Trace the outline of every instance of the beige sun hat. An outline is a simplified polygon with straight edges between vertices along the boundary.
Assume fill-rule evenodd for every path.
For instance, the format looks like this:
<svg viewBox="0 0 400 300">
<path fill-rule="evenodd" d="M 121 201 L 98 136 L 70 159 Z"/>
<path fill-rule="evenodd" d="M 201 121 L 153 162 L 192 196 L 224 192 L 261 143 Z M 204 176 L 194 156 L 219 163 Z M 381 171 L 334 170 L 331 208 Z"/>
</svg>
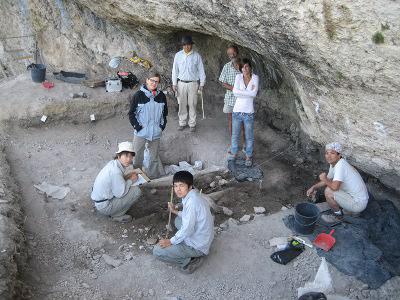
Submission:
<svg viewBox="0 0 400 300">
<path fill-rule="evenodd" d="M 126 152 L 130 152 L 134 154 L 135 154 L 134 150 L 133 143 L 128 141 L 126 141 L 118 144 L 118 151 L 115 153 L 118 154 L 125 151 Z"/>
</svg>

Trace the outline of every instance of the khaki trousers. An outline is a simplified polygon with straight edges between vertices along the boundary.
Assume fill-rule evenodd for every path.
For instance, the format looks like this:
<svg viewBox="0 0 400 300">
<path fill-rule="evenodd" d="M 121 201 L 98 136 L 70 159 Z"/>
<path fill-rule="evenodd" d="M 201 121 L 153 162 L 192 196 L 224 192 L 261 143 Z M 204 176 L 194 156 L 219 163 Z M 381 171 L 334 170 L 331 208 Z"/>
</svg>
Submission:
<svg viewBox="0 0 400 300">
<path fill-rule="evenodd" d="M 143 138 L 139 137 L 135 135 L 133 141 L 133 145 L 135 153 L 135 156 L 133 164 L 135 168 L 143 168 L 143 164 L 145 145 L 147 141 L 150 154 L 150 163 L 148 169 L 144 168 L 144 171 L 148 176 L 151 179 L 157 178 L 165 174 L 159 154 L 159 149 L 160 139 L 156 139 L 152 141 L 149 141 Z"/>
<path fill-rule="evenodd" d="M 124 196 L 120 198 L 115 197 L 108 201 L 108 202 L 107 206 L 100 209 L 96 208 L 99 213 L 105 215 L 113 217 L 118 217 L 124 215 L 130 209 L 132 205 L 138 201 L 142 193 L 139 187 L 137 186 L 131 186 L 128 193 Z"/>
<path fill-rule="evenodd" d="M 186 83 L 178 80 L 177 91 L 178 89 L 178 96 L 179 112 L 178 110 L 179 124 L 181 126 L 186 126 L 188 114 L 187 106 L 189 109 L 189 119 L 188 123 L 189 127 L 196 127 L 196 113 L 197 101 L 198 93 L 197 93 L 199 85 L 197 81 Z"/>
</svg>

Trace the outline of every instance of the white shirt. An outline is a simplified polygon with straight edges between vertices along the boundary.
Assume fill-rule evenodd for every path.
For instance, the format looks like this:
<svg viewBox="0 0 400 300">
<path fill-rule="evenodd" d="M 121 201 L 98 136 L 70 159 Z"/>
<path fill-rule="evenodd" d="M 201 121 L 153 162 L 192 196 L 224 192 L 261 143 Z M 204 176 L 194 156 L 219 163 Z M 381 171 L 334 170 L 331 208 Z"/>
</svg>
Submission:
<svg viewBox="0 0 400 300">
<path fill-rule="evenodd" d="M 363 181 L 361 176 L 358 171 L 345 160 L 346 159 L 341 158 L 336 164 L 335 166 L 330 165 L 330 168 L 327 177 L 332 180 L 341 182 L 340 189 L 352 196 L 355 202 L 360 203 L 366 204 L 368 201 L 368 191 L 364 182 Z"/>
<path fill-rule="evenodd" d="M 208 202 L 200 195 L 198 191 L 193 189 L 182 199 L 183 209 L 178 215 L 182 218 L 182 226 L 170 241 L 175 245 L 183 242 L 187 245 L 192 247 L 200 251 L 206 255 L 209 253 L 210 246 L 214 237 L 214 217 L 212 216 Z"/>
<path fill-rule="evenodd" d="M 105 200 L 107 199 L 109 200 L 115 197 L 120 198 L 126 195 L 129 191 L 132 181 L 124 179 L 124 168 L 118 159 L 113 160 L 108 162 L 104 168 L 100 171 L 96 178 L 94 183 L 93 188 L 91 195 L 91 199 L 95 201 Z M 109 202 L 105 201 L 104 202 L 96 203 L 96 208 L 101 208 L 107 206 Z"/>
<path fill-rule="evenodd" d="M 232 112 L 254 113 L 254 107 L 253 103 L 258 91 L 259 83 L 259 77 L 253 73 L 250 81 L 246 87 L 244 81 L 243 74 L 238 74 L 235 79 L 235 81 L 233 89 L 233 93 L 236 98 L 236 101 Z"/>
<path fill-rule="evenodd" d="M 195 81 L 200 80 L 200 86 L 204 86 L 206 77 L 203 64 L 201 57 L 198 52 L 192 50 L 189 55 L 185 54 L 183 50 L 177 52 L 174 58 L 173 66 L 172 71 L 172 79 L 173 85 L 177 85 L 178 79 L 186 81 Z"/>
</svg>

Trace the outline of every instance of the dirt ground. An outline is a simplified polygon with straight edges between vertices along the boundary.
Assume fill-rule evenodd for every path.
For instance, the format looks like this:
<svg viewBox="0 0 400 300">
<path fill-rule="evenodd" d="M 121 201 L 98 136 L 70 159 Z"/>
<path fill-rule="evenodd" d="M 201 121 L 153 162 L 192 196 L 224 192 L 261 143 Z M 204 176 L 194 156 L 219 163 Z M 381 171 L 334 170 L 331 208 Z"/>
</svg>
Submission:
<svg viewBox="0 0 400 300">
<path fill-rule="evenodd" d="M 309 159 L 301 157 L 293 150 L 289 137 L 264 125 L 257 124 L 254 163 L 260 166 L 264 173 L 262 181 L 238 182 L 225 170 L 196 177 L 195 186 L 206 194 L 222 192 L 215 202 L 232 210 L 232 216 L 214 212 L 216 237 L 205 263 L 197 272 L 189 276 L 179 273 L 177 268 L 155 260 L 151 255 L 154 241 L 165 235 L 168 216 L 166 208 L 170 190 L 168 186 L 155 188 L 142 186 L 143 198 L 128 211 L 135 218 L 131 224 L 120 224 L 96 213 L 90 200 L 90 190 L 97 173 L 112 157 L 119 142 L 132 139 L 131 127 L 125 113 L 120 113 L 127 104 L 114 94 L 110 99 L 101 94 L 98 104 L 92 94 L 90 101 L 68 99 L 68 92 L 75 90 L 69 85 L 61 94 L 50 90 L 49 98 L 43 102 L 43 91 L 31 94 L 39 101 L 33 101 L 26 96 L 39 87 L 27 84 L 25 91 L 25 99 L 7 103 L 7 114 L 15 115 L 16 120 L 41 116 L 41 109 L 59 116 L 44 123 L 10 122 L 5 129 L 4 142 L 7 159 L 14 177 L 22 192 L 23 228 L 27 243 L 28 261 L 20 271 L 20 279 L 24 284 L 19 299 L 162 299 L 166 297 L 186 299 L 296 299 L 296 289 L 315 276 L 320 260 L 315 251 L 308 249 L 295 261 L 286 266 L 274 264 L 269 257 L 274 250 L 268 244 L 269 238 L 290 234 L 281 221 L 282 216 L 292 211 L 282 209 L 304 201 L 306 188 L 313 183 L 320 171 Z M 206 168 L 213 166 L 225 166 L 229 141 L 225 117 L 220 106 L 208 107 L 205 120 L 199 118 L 197 133 L 177 132 L 177 122 L 174 102 L 170 102 L 170 117 L 161 142 L 161 158 L 165 164 L 201 160 Z M 353 278 L 342 274 L 330 265 L 334 280 L 335 293 L 354 299 L 394 299 L 400 295 L 400 279 L 394 277 L 378 290 L 372 290 Z M 63 200 L 54 199 L 38 192 L 33 185 L 45 182 L 61 186 L 68 186 L 71 190 Z M 94 109 L 101 117 L 117 113 L 114 117 L 90 123 L 80 122 Z M 266 208 L 266 216 L 253 215 L 256 205 Z M 251 215 L 251 222 L 236 225 L 237 221 L 245 214 Z M 114 259 L 115 268 L 105 261 L 106 254 Z M 26 108 L 21 115 L 17 114 L 19 106 Z M 106 109 L 101 108 L 102 102 L 110 106 Z M 217 183 L 222 179 L 227 180 L 222 186 Z M 5 83 L 1 85 L 7 88 L 12 83 Z M 76 103 L 71 109 L 70 102 Z"/>
<path fill-rule="evenodd" d="M 151 257 L 152 243 L 149 238 L 157 239 L 164 235 L 167 221 L 166 203 L 169 198 L 169 187 L 158 188 L 155 192 L 143 185 L 144 197 L 129 212 L 135 220 L 128 224 L 113 223 L 107 218 L 96 214 L 89 199 L 90 189 L 97 173 L 112 156 L 118 142 L 131 139 L 131 128 L 126 116 L 119 116 L 94 123 L 76 125 L 64 123 L 48 126 L 25 128 L 11 126 L 8 131 L 7 154 L 13 174 L 21 187 L 23 199 L 22 207 L 25 213 L 24 227 L 28 243 L 29 262 L 22 273 L 22 279 L 25 283 L 24 295 L 25 299 L 59 299 L 63 298 L 84 299 L 160 299 L 167 296 L 179 296 L 183 299 L 293 299 L 296 294 L 296 289 L 313 276 L 319 263 L 318 257 L 311 251 L 307 251 L 296 264 L 286 268 L 271 263 L 269 257 L 272 250 L 268 245 L 268 239 L 286 233 L 283 224 L 273 215 L 239 226 L 229 223 L 216 229 L 217 235 L 210 256 L 201 270 L 190 276 L 184 276 L 174 267 L 156 261 Z M 237 219 L 246 214 L 254 214 L 253 206 L 264 206 L 269 214 L 280 211 L 283 206 L 290 206 L 303 201 L 306 188 L 313 180 L 313 174 L 305 164 L 295 166 L 285 159 L 285 154 L 269 160 L 288 147 L 289 143 L 284 137 L 267 128 L 263 128 L 264 140 L 258 140 L 255 157 L 255 164 L 263 163 L 264 180 L 260 181 L 236 183 L 228 173 L 223 171 L 202 176 L 196 180 L 196 186 L 205 193 L 226 190 L 225 195 L 216 202 L 234 211 L 232 218 Z M 193 161 L 200 158 L 207 166 L 224 164 L 228 140 L 223 118 L 209 118 L 199 122 L 198 133 L 176 132 L 176 121 L 172 116 L 163 137 L 162 152 L 163 161 L 170 163 L 189 158 Z M 361 285 L 334 270 L 340 283 L 336 292 L 346 295 L 355 295 L 360 299 L 390 299 L 377 297 L 363 296 Z M 53 199 L 39 193 L 33 186 L 44 181 L 57 185 L 70 187 L 71 191 L 64 200 Z M 104 262 L 103 253 L 120 261 L 121 266 L 114 268 Z M 215 214 L 216 227 L 225 222 L 229 217 L 223 214 Z M 229 182 L 222 186 L 210 187 L 210 182 L 224 178 Z M 215 130 L 209 131 L 209 126 Z"/>
</svg>

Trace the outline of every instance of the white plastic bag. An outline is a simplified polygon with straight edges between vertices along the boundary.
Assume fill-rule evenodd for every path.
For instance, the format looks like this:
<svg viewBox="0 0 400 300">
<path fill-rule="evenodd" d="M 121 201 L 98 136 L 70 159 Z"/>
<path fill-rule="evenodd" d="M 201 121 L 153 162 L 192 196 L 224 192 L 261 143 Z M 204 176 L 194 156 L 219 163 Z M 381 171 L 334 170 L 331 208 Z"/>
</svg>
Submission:
<svg viewBox="0 0 400 300">
<path fill-rule="evenodd" d="M 147 169 L 148 171 L 150 164 L 150 152 L 148 148 L 148 143 L 146 143 L 145 146 L 144 154 L 143 159 L 143 165 L 144 169 Z"/>
<path fill-rule="evenodd" d="M 309 282 L 305 283 L 304 287 L 302 287 L 298 288 L 298 297 L 299 297 L 306 293 L 311 292 L 320 292 L 326 294 L 333 291 L 332 280 L 325 258 L 322 258 L 322 260 L 314 280 L 313 282 Z"/>
<path fill-rule="evenodd" d="M 194 170 L 199 171 L 203 169 L 203 162 L 201 161 L 195 161 L 193 168 Z"/>
</svg>

